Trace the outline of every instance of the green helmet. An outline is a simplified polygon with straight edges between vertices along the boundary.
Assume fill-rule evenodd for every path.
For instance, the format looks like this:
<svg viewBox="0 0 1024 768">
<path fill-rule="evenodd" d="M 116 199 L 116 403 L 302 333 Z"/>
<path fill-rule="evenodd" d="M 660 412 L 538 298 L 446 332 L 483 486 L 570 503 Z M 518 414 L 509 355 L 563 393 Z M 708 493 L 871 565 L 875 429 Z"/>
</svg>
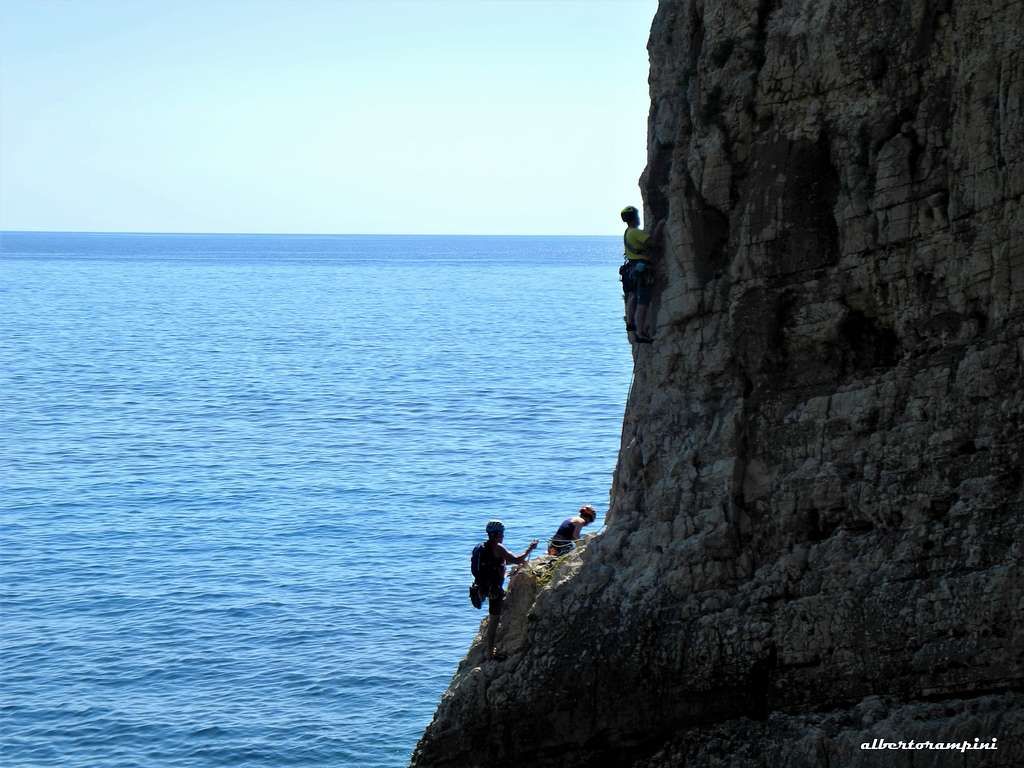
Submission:
<svg viewBox="0 0 1024 768">
<path fill-rule="evenodd" d="M 620 213 L 620 217 L 623 221 L 627 221 L 631 218 L 639 216 L 638 210 L 633 206 L 626 206 Z"/>
</svg>

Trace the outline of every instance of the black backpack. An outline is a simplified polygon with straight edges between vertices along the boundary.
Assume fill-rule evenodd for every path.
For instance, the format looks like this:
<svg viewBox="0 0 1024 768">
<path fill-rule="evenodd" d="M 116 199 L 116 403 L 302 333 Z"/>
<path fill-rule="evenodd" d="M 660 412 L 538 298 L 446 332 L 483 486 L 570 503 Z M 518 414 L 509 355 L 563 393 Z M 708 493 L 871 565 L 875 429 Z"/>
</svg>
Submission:
<svg viewBox="0 0 1024 768">
<path fill-rule="evenodd" d="M 483 542 L 474 547 L 471 558 L 471 571 L 473 576 L 477 583 L 482 589 L 486 587 L 493 570 L 493 565 L 492 558 L 487 547 L 487 542 Z"/>
<path fill-rule="evenodd" d="M 487 541 L 473 547 L 471 558 L 471 571 L 475 581 L 469 590 L 471 603 L 478 609 L 482 606 L 482 602 L 489 592 L 489 582 L 494 569 L 492 559 L 487 547 Z"/>
</svg>

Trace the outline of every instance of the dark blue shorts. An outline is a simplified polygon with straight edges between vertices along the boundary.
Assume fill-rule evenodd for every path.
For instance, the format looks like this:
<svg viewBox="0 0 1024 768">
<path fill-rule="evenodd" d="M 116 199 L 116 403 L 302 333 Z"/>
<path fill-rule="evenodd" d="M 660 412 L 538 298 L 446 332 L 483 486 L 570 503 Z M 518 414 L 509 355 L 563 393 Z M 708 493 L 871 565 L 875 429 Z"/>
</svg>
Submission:
<svg viewBox="0 0 1024 768">
<path fill-rule="evenodd" d="M 561 540 L 553 540 L 549 545 L 548 554 L 555 556 L 560 556 L 570 553 L 574 548 L 574 543 L 570 541 L 565 543 Z"/>
<path fill-rule="evenodd" d="M 490 615 L 498 615 L 501 613 L 505 592 L 501 586 L 492 586 L 488 593 L 488 610 Z"/>
<path fill-rule="evenodd" d="M 651 300 L 652 268 L 650 263 L 637 260 L 627 262 L 622 273 L 623 290 L 627 298 L 630 293 L 635 293 L 638 305 L 648 305 Z"/>
<path fill-rule="evenodd" d="M 620 266 L 619 271 L 621 282 L 622 282 L 624 295 L 628 298 L 628 296 L 635 288 L 631 271 L 631 262 L 627 262 Z"/>
</svg>

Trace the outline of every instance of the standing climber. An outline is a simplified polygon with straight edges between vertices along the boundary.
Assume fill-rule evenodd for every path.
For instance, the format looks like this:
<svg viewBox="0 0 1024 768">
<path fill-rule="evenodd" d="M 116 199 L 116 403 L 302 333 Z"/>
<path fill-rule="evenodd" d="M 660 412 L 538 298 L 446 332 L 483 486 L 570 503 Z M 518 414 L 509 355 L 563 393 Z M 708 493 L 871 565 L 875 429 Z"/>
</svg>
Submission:
<svg viewBox="0 0 1024 768">
<path fill-rule="evenodd" d="M 653 281 L 653 258 L 661 245 L 664 220 L 657 222 L 653 230 L 650 234 L 639 228 L 640 221 L 638 210 L 632 206 L 626 206 L 620 213 L 621 219 L 628 225 L 623 235 L 625 264 L 620 268 L 626 304 L 626 321 L 627 331 L 633 331 L 636 343 L 650 343 L 654 340 L 649 332 L 647 315 L 651 297 L 651 288 Z"/>
<path fill-rule="evenodd" d="M 577 515 L 566 519 L 562 522 L 554 536 L 549 542 L 548 555 L 558 556 L 566 554 L 574 548 L 574 541 L 579 540 L 581 529 L 596 520 L 596 512 L 592 506 L 586 505 L 580 508 Z"/>
<path fill-rule="evenodd" d="M 487 541 L 482 546 L 477 584 L 482 594 L 486 594 L 489 605 L 486 646 L 488 656 L 493 659 L 500 659 L 495 646 L 498 625 L 505 593 L 503 586 L 505 575 L 505 565 L 510 564 L 522 564 L 539 543 L 534 539 L 520 555 L 514 555 L 503 546 L 504 524 L 498 520 L 491 520 L 486 524 Z"/>
</svg>

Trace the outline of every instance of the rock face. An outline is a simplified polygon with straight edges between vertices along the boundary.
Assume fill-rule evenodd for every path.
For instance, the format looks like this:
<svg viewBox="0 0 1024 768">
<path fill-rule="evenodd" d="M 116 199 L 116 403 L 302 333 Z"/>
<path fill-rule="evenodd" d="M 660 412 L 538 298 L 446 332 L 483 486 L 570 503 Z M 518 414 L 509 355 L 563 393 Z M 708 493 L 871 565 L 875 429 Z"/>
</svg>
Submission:
<svg viewBox="0 0 1024 768">
<path fill-rule="evenodd" d="M 649 159 L 642 181 L 648 222 L 666 217 L 667 250 L 658 268 L 657 341 L 635 349 L 635 379 L 627 407 L 606 532 L 560 564 L 549 585 L 524 572 L 513 586 L 503 632 L 508 660 L 481 665 L 477 646 L 462 664 L 412 758 L 416 767 L 534 766 L 897 766 L 1024 765 L 1024 148 L 1024 2 L 1009 0 L 700 0 L 661 3 L 651 31 Z M 865 751 L 859 746 L 874 739 L 951 741 L 978 739 L 1000 747 L 987 752 Z"/>
</svg>

